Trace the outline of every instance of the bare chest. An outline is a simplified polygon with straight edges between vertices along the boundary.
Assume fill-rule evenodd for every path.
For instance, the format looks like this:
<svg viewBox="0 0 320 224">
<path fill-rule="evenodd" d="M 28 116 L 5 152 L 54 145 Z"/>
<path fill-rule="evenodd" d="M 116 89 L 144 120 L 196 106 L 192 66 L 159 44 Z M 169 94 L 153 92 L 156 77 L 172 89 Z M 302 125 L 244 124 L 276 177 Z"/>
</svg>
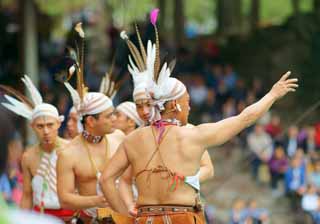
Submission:
<svg viewBox="0 0 320 224">
<path fill-rule="evenodd" d="M 98 172 L 102 172 L 106 166 L 109 160 L 109 157 L 106 152 L 102 153 L 91 153 L 90 157 L 87 153 L 80 154 L 79 158 L 77 164 L 76 164 L 74 169 L 76 177 L 76 181 L 79 182 L 87 182 L 96 181 L 97 179 L 97 174 Z"/>
</svg>

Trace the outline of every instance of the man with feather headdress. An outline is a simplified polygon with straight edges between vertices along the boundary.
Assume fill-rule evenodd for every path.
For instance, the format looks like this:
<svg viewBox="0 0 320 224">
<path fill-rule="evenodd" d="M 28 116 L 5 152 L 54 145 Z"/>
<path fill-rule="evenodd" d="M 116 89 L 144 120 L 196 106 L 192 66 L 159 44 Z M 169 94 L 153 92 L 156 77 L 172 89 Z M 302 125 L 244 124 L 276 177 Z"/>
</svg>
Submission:
<svg viewBox="0 0 320 224">
<path fill-rule="evenodd" d="M 19 92 L 6 86 L 0 86 L 10 94 L 15 96 L 15 98 L 8 95 L 4 95 L 8 102 L 3 102 L 2 105 L 13 112 L 29 120 L 32 128 L 36 135 L 39 143 L 26 149 L 22 159 L 23 183 L 23 194 L 20 207 L 23 209 L 33 209 L 40 212 L 56 216 L 66 221 L 72 218 L 74 211 L 62 209 L 58 199 L 57 190 L 56 168 L 57 154 L 68 142 L 58 136 L 58 130 L 64 118 L 58 114 L 58 110 L 51 104 L 44 103 L 42 97 L 37 89 L 34 85 L 29 77 L 25 75 L 22 79 L 32 98 L 32 102 L 30 101 Z"/>
<path fill-rule="evenodd" d="M 198 194 L 200 189 L 199 178 L 200 161 L 206 148 L 221 145 L 255 122 L 264 115 L 267 110 L 278 100 L 289 92 L 293 92 L 298 87 L 296 79 L 289 79 L 290 72 L 285 73 L 281 78 L 262 99 L 243 110 L 239 115 L 228 118 L 216 123 L 201 124 L 193 127 L 186 127 L 190 108 L 188 91 L 183 83 L 177 79 L 170 77 L 171 72 L 165 63 L 160 71 L 157 61 L 155 67 L 151 67 L 150 84 L 141 82 L 142 76 L 141 69 L 135 66 L 141 66 L 141 59 L 137 58 L 136 65 L 130 62 L 132 71 L 140 81 L 140 87 L 150 89 L 151 96 L 155 105 L 156 115 L 160 115 L 160 119 L 154 122 L 150 126 L 138 129 L 132 133 L 124 140 L 106 168 L 101 179 L 102 188 L 105 196 L 113 209 L 124 214 L 128 213 L 127 209 L 115 187 L 114 181 L 125 172 L 127 168 L 131 165 L 138 191 L 136 224 L 179 223 L 205 223 L 202 214 L 201 208 L 198 203 Z M 151 53 L 155 51 L 157 47 L 150 42 Z"/>
<path fill-rule="evenodd" d="M 107 202 L 100 189 L 99 182 L 102 170 L 103 170 L 125 136 L 121 131 L 115 129 L 114 124 L 116 120 L 112 99 L 116 91 L 115 83 L 108 79 L 102 81 L 101 92 L 88 92 L 83 81 L 83 54 L 81 54 L 79 59 L 76 55 L 75 63 L 68 69 L 68 73 L 69 79 L 75 72 L 77 76 L 77 87 L 75 90 L 68 82 L 64 82 L 66 87 L 70 93 L 73 101 L 73 106 L 79 118 L 78 123 L 80 134 L 73 139 L 66 147 L 67 150 L 63 150 L 59 156 L 57 167 L 58 181 L 58 191 L 60 202 L 64 208 L 74 209 L 80 211 L 75 215 L 75 219 L 80 219 L 87 223 L 98 222 L 101 213 L 106 212 L 105 208 L 109 207 Z M 75 28 L 80 37 L 84 39 L 84 33 L 79 23 Z M 83 51 L 83 43 L 82 45 L 82 53 Z"/>
<path fill-rule="evenodd" d="M 156 44 L 152 45 L 150 40 L 145 51 L 139 32 L 137 25 L 136 28 L 136 32 L 140 50 L 131 42 L 124 31 L 121 33 L 121 37 L 127 42 L 131 55 L 129 58 L 130 65 L 128 65 L 128 69 L 132 76 L 134 85 L 133 98 L 136 105 L 137 113 L 146 127 L 161 118 L 158 106 L 153 98 L 153 93 L 152 89 L 153 83 L 153 75 L 155 70 L 159 70 L 160 57 L 159 52 L 159 39 L 157 29 L 155 34 L 156 38 Z M 135 207 L 134 198 L 132 192 L 125 192 L 129 189 L 125 186 L 132 184 L 132 171 L 130 166 L 127 171 L 120 178 L 119 190 L 122 198 L 128 208 L 130 213 L 134 213 Z M 209 154 L 206 150 L 201 159 L 198 177 L 199 182 L 203 182 L 214 176 L 214 170 L 213 165 Z M 168 69 L 171 73 L 175 64 L 175 59 L 168 65 Z M 190 127 L 193 126 L 189 124 L 186 126 Z M 155 20 L 151 22 L 155 25 Z M 166 64 L 163 68 L 167 69 Z"/>
</svg>

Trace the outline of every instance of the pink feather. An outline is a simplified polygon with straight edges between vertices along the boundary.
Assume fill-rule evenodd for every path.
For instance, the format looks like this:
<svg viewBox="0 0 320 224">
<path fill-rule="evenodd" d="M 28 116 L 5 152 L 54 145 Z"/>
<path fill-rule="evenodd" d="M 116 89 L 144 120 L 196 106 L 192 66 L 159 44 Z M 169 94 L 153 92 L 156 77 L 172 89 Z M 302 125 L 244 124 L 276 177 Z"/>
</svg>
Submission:
<svg viewBox="0 0 320 224">
<path fill-rule="evenodd" d="M 155 26 L 155 25 L 157 21 L 158 14 L 160 10 L 157 8 L 155 9 L 153 9 L 150 14 L 150 19 L 151 23 Z"/>
</svg>

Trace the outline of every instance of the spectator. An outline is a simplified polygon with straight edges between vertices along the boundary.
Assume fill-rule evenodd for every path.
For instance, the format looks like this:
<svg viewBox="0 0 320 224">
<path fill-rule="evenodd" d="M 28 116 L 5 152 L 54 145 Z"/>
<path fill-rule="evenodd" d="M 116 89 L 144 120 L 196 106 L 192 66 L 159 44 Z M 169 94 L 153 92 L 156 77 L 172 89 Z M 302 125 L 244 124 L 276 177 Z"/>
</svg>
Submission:
<svg viewBox="0 0 320 224">
<path fill-rule="evenodd" d="M 224 73 L 223 80 L 228 90 L 229 91 L 230 91 L 234 90 L 236 86 L 237 76 L 234 70 L 232 65 L 230 64 L 226 64 L 224 68 Z"/>
<path fill-rule="evenodd" d="M 269 162 L 268 161 L 270 171 L 271 181 L 272 195 L 276 197 L 281 195 L 281 193 L 278 189 L 278 182 L 284 180 L 284 175 L 286 172 L 288 168 L 289 162 L 288 164 L 288 159 L 285 154 L 284 150 L 282 146 L 277 146 L 274 151 L 273 155 Z"/>
<path fill-rule="evenodd" d="M 266 209 L 262 208 L 259 208 L 258 209 L 256 200 L 253 199 L 248 202 L 247 213 L 248 218 L 252 219 L 250 220 L 252 224 L 262 224 L 267 222 L 269 218 L 268 212 Z"/>
<path fill-rule="evenodd" d="M 245 204 L 244 200 L 240 199 L 236 199 L 233 203 L 231 213 L 230 224 L 245 224 L 247 220 L 248 217 L 247 212 L 245 208 Z"/>
<path fill-rule="evenodd" d="M 316 149 L 316 144 L 315 140 L 316 132 L 314 127 L 312 126 L 308 126 L 305 130 L 305 137 L 302 139 L 300 144 L 302 148 L 303 148 L 305 152 L 309 154 L 310 153 L 315 151 Z"/>
<path fill-rule="evenodd" d="M 243 79 L 238 79 L 236 82 L 235 88 L 232 91 L 232 95 L 234 99 L 238 102 L 238 101 L 242 101 L 244 102 L 246 98 L 247 93 L 247 89 L 245 85 L 245 83 Z"/>
<path fill-rule="evenodd" d="M 271 138 L 264 130 L 262 125 L 258 123 L 254 128 L 254 131 L 248 135 L 247 139 L 247 143 L 249 148 L 253 154 L 253 159 L 251 164 L 252 166 L 252 176 L 254 180 L 259 182 L 258 173 L 259 168 L 262 163 L 267 163 L 271 157 L 272 152 L 273 148 L 273 143 Z"/>
<path fill-rule="evenodd" d="M 288 130 L 288 133 L 283 142 L 283 143 L 286 153 L 287 154 L 289 158 L 291 158 L 296 154 L 298 147 L 298 127 L 296 126 L 290 126 Z"/>
<path fill-rule="evenodd" d="M 297 156 L 295 156 L 291 159 L 291 163 L 289 168 L 285 174 L 285 186 L 286 192 L 291 201 L 291 203 L 292 209 L 296 210 L 299 209 L 299 204 L 301 197 L 305 191 L 306 181 L 306 174 L 305 167 L 303 164 L 302 159 Z"/>
<path fill-rule="evenodd" d="M 314 169 L 308 176 L 308 183 L 313 185 L 319 193 L 320 191 L 320 160 L 317 160 L 314 165 Z"/>
<path fill-rule="evenodd" d="M 319 223 L 320 220 L 318 220 L 320 216 L 319 211 L 320 206 L 319 205 L 319 201 L 320 199 L 317 193 L 316 192 L 316 187 L 311 184 L 312 185 L 308 185 L 308 187 L 305 193 L 302 198 L 301 202 L 301 206 L 303 210 L 304 211 L 308 214 L 307 215 L 311 216 L 313 223 Z"/>
<path fill-rule="evenodd" d="M 207 86 L 206 88 L 205 83 L 203 77 L 199 74 L 195 74 L 194 78 L 193 76 L 193 80 L 192 84 L 189 89 L 190 94 L 190 98 L 192 105 L 198 107 L 203 105 L 207 99 L 208 91 Z"/>
<path fill-rule="evenodd" d="M 22 180 L 23 182 L 21 167 L 20 167 L 23 150 L 22 140 L 20 135 L 16 132 L 15 131 L 14 138 L 10 141 L 9 146 L 8 168 L 8 176 L 10 183 L 10 184 L 12 191 L 10 202 L 14 203 L 15 205 L 19 205 L 22 197 Z"/>
<path fill-rule="evenodd" d="M 266 125 L 265 129 L 267 133 L 269 133 L 272 138 L 278 140 L 280 136 L 282 130 L 281 125 L 281 121 L 279 116 L 277 115 L 272 115 L 270 123 Z"/>
<path fill-rule="evenodd" d="M 223 119 L 236 115 L 236 109 L 237 109 L 235 104 L 235 100 L 232 98 L 228 98 L 228 100 L 223 104 L 222 109 L 222 119 Z"/>
<path fill-rule="evenodd" d="M 315 129 L 315 139 L 316 149 L 318 149 L 319 151 L 320 147 L 320 122 L 316 124 Z"/>
<path fill-rule="evenodd" d="M 11 188 L 9 180 L 7 173 L 2 173 L 0 177 L 0 190 L 3 198 L 7 203 L 10 202 L 11 198 Z"/>
</svg>

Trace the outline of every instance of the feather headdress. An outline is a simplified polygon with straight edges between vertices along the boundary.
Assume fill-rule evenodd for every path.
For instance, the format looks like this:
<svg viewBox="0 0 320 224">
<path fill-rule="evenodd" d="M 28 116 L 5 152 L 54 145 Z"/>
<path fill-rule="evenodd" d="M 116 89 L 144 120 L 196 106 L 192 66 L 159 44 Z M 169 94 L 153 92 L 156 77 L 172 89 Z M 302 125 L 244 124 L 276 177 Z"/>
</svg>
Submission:
<svg viewBox="0 0 320 224">
<path fill-rule="evenodd" d="M 77 79 L 77 86 L 75 90 L 70 83 L 64 82 L 65 87 L 67 88 L 70 93 L 71 97 L 73 101 L 73 105 L 79 116 L 81 121 L 83 116 L 97 114 L 113 106 L 112 102 L 109 97 L 99 92 L 88 92 L 88 88 L 84 85 L 84 43 L 85 33 L 82 28 L 82 23 L 77 23 L 74 29 L 75 29 L 81 39 L 80 48 L 80 51 L 78 43 L 76 46 L 77 50 L 69 49 L 69 56 L 74 62 L 68 69 L 69 77 L 72 77 L 73 74 L 76 73 Z M 103 81 L 105 82 L 109 82 L 107 91 L 111 94 L 114 94 L 116 86 L 108 80 Z M 110 87 L 112 87 L 112 92 L 110 88 Z"/>
<path fill-rule="evenodd" d="M 101 81 L 100 86 L 99 92 L 103 93 L 104 94 L 110 98 L 112 101 L 123 83 L 127 78 L 126 76 L 119 80 L 118 77 L 117 78 L 114 71 L 115 63 L 115 57 L 112 61 L 111 66 L 108 72 L 106 72 Z"/>
<path fill-rule="evenodd" d="M 10 95 L 5 94 L 4 96 L 7 101 L 0 104 L 4 105 L 3 106 L 15 113 L 29 120 L 32 120 L 40 116 L 44 116 L 46 115 L 55 117 L 61 121 L 63 120 L 63 116 L 59 116 L 56 108 L 52 105 L 44 103 L 42 97 L 40 93 L 31 80 L 26 74 L 22 79 L 22 80 L 26 87 L 31 97 L 31 101 L 18 91 L 8 86 L 0 85 L 0 89 L 1 88 Z"/>
<path fill-rule="evenodd" d="M 84 83 L 84 53 L 85 37 L 85 33 L 83 30 L 81 22 L 78 22 L 74 28 L 81 40 L 80 43 L 76 41 L 76 50 L 70 47 L 67 47 L 67 70 L 57 74 L 56 79 L 61 82 L 63 82 L 66 87 L 70 93 L 73 103 L 74 107 L 80 109 L 83 100 L 85 95 L 88 91 L 88 89 Z M 68 81 L 71 79 L 74 74 L 76 74 L 76 88 L 75 90 Z"/>
<path fill-rule="evenodd" d="M 129 55 L 129 62 L 128 69 L 131 74 L 133 78 L 134 84 L 134 99 L 137 99 L 139 95 L 144 90 L 151 95 L 154 104 L 157 109 L 157 118 L 159 114 L 159 111 L 164 110 L 164 103 L 170 100 L 176 99 L 182 96 L 182 94 L 186 92 L 186 87 L 179 80 L 170 77 L 174 68 L 175 64 L 175 59 L 168 64 L 164 62 L 161 67 L 160 56 L 160 49 L 159 36 L 156 24 L 158 16 L 159 9 L 153 9 L 150 14 L 150 20 L 155 30 L 155 45 L 149 40 L 147 44 L 147 48 L 146 61 L 144 58 L 145 52 L 137 26 L 136 27 L 137 36 L 140 47 L 140 53 L 135 45 L 130 41 L 124 30 L 121 34 L 121 37 L 126 40 L 130 51 L 136 63 L 134 63 Z M 146 76 L 150 76 L 150 79 L 146 78 L 142 78 L 143 73 L 147 73 Z M 142 69 L 144 64 L 146 69 Z"/>
</svg>

